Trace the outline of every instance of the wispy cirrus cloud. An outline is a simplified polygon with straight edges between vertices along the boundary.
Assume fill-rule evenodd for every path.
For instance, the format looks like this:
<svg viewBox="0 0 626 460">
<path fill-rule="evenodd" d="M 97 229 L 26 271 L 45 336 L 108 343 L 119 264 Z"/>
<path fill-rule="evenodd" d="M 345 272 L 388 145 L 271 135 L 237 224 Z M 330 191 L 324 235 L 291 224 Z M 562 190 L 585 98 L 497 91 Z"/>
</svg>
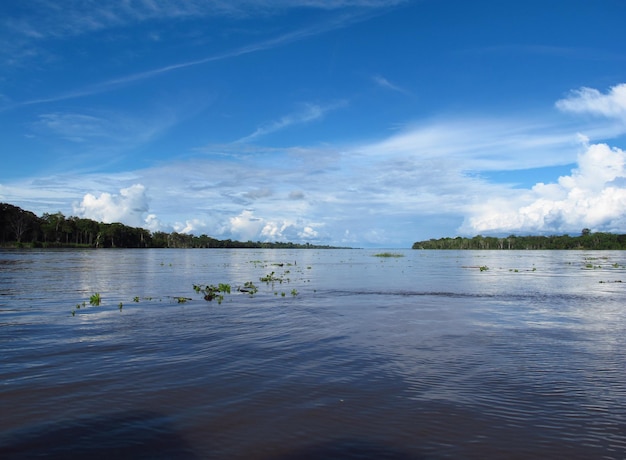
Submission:
<svg viewBox="0 0 626 460">
<path fill-rule="evenodd" d="M 27 183 L 0 185 L 0 199 L 20 203 L 38 195 L 57 200 L 61 190 L 66 202 L 69 190 L 79 212 L 96 216 L 117 206 L 126 218 L 143 218 L 153 231 L 159 228 L 238 239 L 310 241 L 352 245 L 378 245 L 408 243 L 419 237 L 415 231 L 426 232 L 432 220 L 449 219 L 449 226 L 461 234 L 557 233 L 579 231 L 585 226 L 598 231 L 622 231 L 626 222 L 626 152 L 603 143 L 590 143 L 574 134 L 586 125 L 559 124 L 565 117 L 544 116 L 484 118 L 480 120 L 471 115 L 416 124 L 378 141 L 364 140 L 351 144 L 267 149 L 250 144 L 234 144 L 229 147 L 246 157 L 207 155 L 169 161 L 124 175 L 108 173 L 65 177 Z M 480 172 L 573 164 L 569 171 L 551 181 L 515 187 L 483 178 Z M 307 107 L 299 114 L 283 117 L 269 127 L 267 132 L 314 120 L 324 111 Z M 167 216 L 168 223 L 160 223 L 162 216 Z"/>
<path fill-rule="evenodd" d="M 359 9 L 372 10 L 392 7 L 407 2 L 407 0 L 188 0 L 184 2 L 173 2 L 165 0 L 135 0 L 126 2 L 87 0 L 65 0 L 62 5 L 53 0 L 40 0 L 25 3 L 13 14 L 6 14 L 0 22 L 8 33 L 29 40 L 55 39 L 82 35 L 112 28 L 122 27 L 153 20 L 216 17 L 245 18 L 261 15 L 277 14 L 285 11 L 305 8 L 310 9 L 333 10 Z"/>
<path fill-rule="evenodd" d="M 133 116 L 115 112 L 82 112 L 49 112 L 40 114 L 37 120 L 31 126 L 31 132 L 38 136 L 44 136 L 51 141 L 55 139 L 82 144 L 83 148 L 90 145 L 104 145 L 109 148 L 114 145 L 135 146 L 149 141 L 176 123 L 179 118 L 173 113 L 160 113 L 149 116 Z"/>
<path fill-rule="evenodd" d="M 124 86 L 170 73 L 178 70 L 216 62 L 283 46 L 329 32 L 333 30 L 344 28 L 370 18 L 370 9 L 391 6 L 404 2 L 398 1 L 343 1 L 329 2 L 323 9 L 338 9 L 344 7 L 369 7 L 365 10 L 343 12 L 311 25 L 303 26 L 291 31 L 272 37 L 260 40 L 220 53 L 198 59 L 189 60 L 126 75 L 117 78 L 113 78 L 55 95 L 32 99 L 5 105 L 0 111 L 5 111 L 19 107 L 74 99 L 98 94 L 114 90 Z M 317 4 L 326 2 L 295 2 L 289 7 L 300 6 L 316 7 L 323 8 Z M 184 13 L 169 13 L 172 15 Z M 287 8 L 286 3 L 282 8 Z M 0 34 L 0 44 L 2 39 Z"/>
<path fill-rule="evenodd" d="M 380 75 L 376 75 L 371 78 L 377 85 L 383 88 L 408 95 L 410 93 L 403 88 L 397 85 L 392 83 L 386 78 Z"/>
<path fill-rule="evenodd" d="M 238 143 L 246 143 L 254 140 L 258 138 L 287 128 L 293 125 L 308 123 L 323 118 L 326 113 L 347 106 L 347 101 L 341 101 L 324 106 L 316 104 L 305 104 L 301 111 L 286 115 L 275 121 L 262 125 L 249 135 L 242 138 L 236 141 Z"/>
</svg>

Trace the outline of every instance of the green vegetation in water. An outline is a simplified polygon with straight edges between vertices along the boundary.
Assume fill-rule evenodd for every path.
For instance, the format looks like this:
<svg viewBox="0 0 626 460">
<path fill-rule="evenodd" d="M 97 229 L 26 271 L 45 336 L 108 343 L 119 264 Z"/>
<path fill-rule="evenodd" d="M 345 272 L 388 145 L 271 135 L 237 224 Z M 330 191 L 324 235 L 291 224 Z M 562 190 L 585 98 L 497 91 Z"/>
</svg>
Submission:
<svg viewBox="0 0 626 460">
<path fill-rule="evenodd" d="M 481 266 L 479 268 L 481 272 L 484 271 L 490 270 L 489 269 L 489 267 L 485 265 Z"/>
<path fill-rule="evenodd" d="M 229 284 L 219 283 L 218 286 L 212 285 L 194 285 L 194 290 L 198 293 L 204 294 L 204 299 L 207 301 L 211 301 L 216 300 L 220 305 L 224 299 L 224 294 L 228 293 L 229 295 L 231 292 L 231 287 Z"/>
<path fill-rule="evenodd" d="M 284 272 L 280 272 L 272 271 L 266 275 L 259 278 L 261 281 L 272 285 L 270 293 L 284 298 L 290 295 L 294 297 L 299 296 L 300 292 L 295 288 L 288 290 L 281 291 L 274 288 L 274 283 L 279 283 L 290 282 L 286 275 L 292 272 L 294 276 L 300 275 L 304 275 L 304 269 L 311 270 L 312 266 L 304 266 L 300 268 L 296 262 L 292 263 L 275 263 L 256 261 L 250 263 L 259 264 L 263 264 L 256 268 L 266 268 L 269 266 L 284 267 Z M 230 284 L 224 283 L 218 283 L 214 284 L 192 284 L 195 293 L 200 295 L 207 301 L 216 301 L 220 305 L 227 295 L 231 294 L 232 288 Z M 242 285 L 240 285 L 234 289 L 238 292 L 247 294 L 251 297 L 255 296 L 259 291 L 259 287 L 252 281 L 247 281 Z M 183 296 L 166 296 L 173 301 L 180 304 L 184 304 L 195 299 L 191 297 Z M 81 303 L 77 303 L 70 311 L 71 315 L 75 316 L 88 306 L 86 300 Z M 96 306 L 100 306 L 102 302 L 102 298 L 100 293 L 94 293 L 89 299 L 89 304 Z M 138 295 L 130 296 L 126 301 L 136 303 L 146 300 L 151 301 L 154 297 L 144 297 Z M 120 301 L 115 303 L 120 312 L 124 310 L 124 303 Z M 300 278 L 300 282 L 311 282 L 311 280 Z"/>
<path fill-rule="evenodd" d="M 258 288 L 254 285 L 252 281 L 246 281 L 248 282 L 244 283 L 243 287 L 239 287 L 238 290 L 240 292 L 248 293 L 251 297 L 258 292 Z"/>
<path fill-rule="evenodd" d="M 265 283 L 268 284 L 278 282 L 282 284 L 285 279 L 276 275 L 274 271 L 271 272 L 271 273 L 263 277 L 260 277 L 260 281 Z"/>
<path fill-rule="evenodd" d="M 374 254 L 374 257 L 389 258 L 397 258 L 404 257 L 404 254 L 387 252 L 383 252 L 385 253 L 380 253 Z"/>
<path fill-rule="evenodd" d="M 89 302 L 91 306 L 99 306 L 101 303 L 101 297 L 99 293 L 93 293 L 95 294 L 91 295 Z"/>
</svg>

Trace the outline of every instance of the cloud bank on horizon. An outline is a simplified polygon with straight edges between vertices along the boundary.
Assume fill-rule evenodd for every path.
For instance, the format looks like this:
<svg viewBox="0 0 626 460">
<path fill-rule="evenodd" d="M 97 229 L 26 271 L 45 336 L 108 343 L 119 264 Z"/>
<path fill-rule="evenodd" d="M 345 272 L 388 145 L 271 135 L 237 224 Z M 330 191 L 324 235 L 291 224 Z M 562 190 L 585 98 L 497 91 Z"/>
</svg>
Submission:
<svg viewBox="0 0 626 460">
<path fill-rule="evenodd" d="M 510 11 L 485 2 L 452 1 L 458 16 L 434 1 L 369 0 L 337 1 L 194 1 L 178 7 L 162 2 L 74 2 L 62 13 L 53 2 L 42 0 L 38 9 L 4 7 L 0 57 L 8 70 L 0 88 L 0 130 L 6 154 L 0 178 L 0 200 L 40 213 L 53 212 L 159 230 L 244 240 L 309 242 L 323 244 L 388 247 L 407 246 L 416 240 L 455 235 L 579 233 L 583 229 L 626 233 L 626 83 L 613 79 L 624 72 L 624 48 L 608 26 L 625 8 L 586 5 L 563 19 L 560 8 L 533 0 Z M 559 17 L 565 39 L 557 45 L 541 33 L 541 23 L 553 25 Z M 533 9 L 538 14 L 531 20 L 518 19 Z M 594 27 L 593 17 L 605 21 Z"/>
</svg>

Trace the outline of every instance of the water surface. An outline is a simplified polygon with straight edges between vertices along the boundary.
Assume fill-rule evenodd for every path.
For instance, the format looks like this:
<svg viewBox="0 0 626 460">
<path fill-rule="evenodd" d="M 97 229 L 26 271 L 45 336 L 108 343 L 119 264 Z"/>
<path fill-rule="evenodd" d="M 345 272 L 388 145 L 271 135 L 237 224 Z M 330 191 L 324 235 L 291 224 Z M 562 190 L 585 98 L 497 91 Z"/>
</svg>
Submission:
<svg viewBox="0 0 626 460">
<path fill-rule="evenodd" d="M 626 456 L 626 273 L 626 254 L 619 251 L 395 251 L 404 257 L 381 259 L 368 250 L 195 250 L 94 250 L 0 251 L 0 455 L 4 458 L 112 458 L 245 458 L 268 459 L 317 458 L 622 458 Z M 232 285 L 222 303 L 205 301 L 192 286 L 223 283 Z M 260 289 L 253 296 L 236 290 L 250 280 Z M 91 294 L 101 293 L 101 306 L 88 305 Z M 259 280 L 274 272 L 275 283 L 265 284 Z"/>
</svg>

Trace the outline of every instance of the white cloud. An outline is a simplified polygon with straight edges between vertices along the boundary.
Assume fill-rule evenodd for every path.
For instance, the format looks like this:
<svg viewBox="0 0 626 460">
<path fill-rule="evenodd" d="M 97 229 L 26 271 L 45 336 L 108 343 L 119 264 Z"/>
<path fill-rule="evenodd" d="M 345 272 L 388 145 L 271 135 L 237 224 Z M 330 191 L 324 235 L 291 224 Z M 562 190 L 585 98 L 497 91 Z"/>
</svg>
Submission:
<svg viewBox="0 0 626 460">
<path fill-rule="evenodd" d="M 146 222 L 154 224 L 156 217 L 151 214 L 147 220 L 146 218 L 149 208 L 145 187 L 140 184 L 135 184 L 129 187 L 121 189 L 119 195 L 116 195 L 104 192 L 97 196 L 87 192 L 80 203 L 74 205 L 74 212 L 77 216 L 91 219 L 107 223 L 120 222 L 133 227 L 144 227 Z"/>
<path fill-rule="evenodd" d="M 361 12 L 393 7 L 408 0 L 291 0 L 273 1 L 243 0 L 236 1 L 224 0 L 203 1 L 197 0 L 180 3 L 148 0 L 126 3 L 122 6 L 114 3 L 73 0 L 59 9 L 57 2 L 44 0 L 33 7 L 26 6 L 26 11 L 23 18 L 9 17 L 0 20 L 0 43 L 0 60 L 12 66 L 19 66 L 18 61 L 32 59 L 48 52 L 38 50 L 52 39 L 61 40 L 108 30 L 133 26 L 150 20 L 191 19 L 210 17 L 249 18 L 250 16 L 279 14 L 286 10 L 306 8 L 313 8 L 330 11 L 332 15 L 329 19 L 295 29 L 289 32 L 203 58 L 176 63 L 104 81 L 60 94 L 31 99 L 9 105 L 5 109 L 84 97 L 112 90 L 120 86 L 150 78 L 177 70 L 232 58 L 274 48 L 346 27 L 371 17 Z M 336 14 L 333 10 L 346 10 L 350 13 Z M 149 33 L 149 39 L 153 40 L 153 34 Z"/>
<path fill-rule="evenodd" d="M 100 137 L 104 137 L 111 132 L 111 123 L 99 117 L 85 114 L 75 113 L 48 113 L 39 115 L 39 120 L 34 124 L 37 130 L 50 132 L 64 139 L 76 142 L 82 142 L 89 138 Z"/>
<path fill-rule="evenodd" d="M 173 227 L 174 231 L 180 233 L 189 234 L 193 234 L 198 236 L 204 233 L 207 233 L 206 230 L 209 226 L 204 220 L 196 218 L 192 219 L 186 220 L 184 224 L 180 223 L 176 223 Z"/>
<path fill-rule="evenodd" d="M 577 113 L 587 113 L 611 118 L 615 118 L 626 122 L 626 85 L 625 83 L 611 87 L 607 94 L 603 94 L 596 89 L 584 87 L 574 91 L 569 97 L 556 102 L 556 107 L 563 111 Z"/>
<path fill-rule="evenodd" d="M 584 144 L 584 151 L 578 156 L 578 168 L 572 170 L 571 175 L 560 177 L 556 183 L 546 184 L 538 183 L 531 189 L 509 200 L 498 198 L 488 198 L 482 203 L 476 204 L 470 217 L 466 218 L 461 230 L 465 234 L 488 233 L 547 233 L 554 234 L 578 232 L 583 228 L 589 228 L 595 231 L 624 232 L 626 227 L 626 152 L 618 148 L 612 148 L 605 144 Z"/>
<path fill-rule="evenodd" d="M 88 154 L 96 152 L 104 153 L 101 161 L 108 161 L 121 151 L 127 151 L 141 144 L 150 142 L 179 122 L 180 117 L 175 110 L 169 108 L 165 110 L 153 110 L 149 113 L 139 113 L 135 115 L 105 111 L 75 112 L 52 112 L 39 114 L 36 121 L 30 125 L 32 135 L 39 139 L 44 139 L 48 142 L 56 144 L 60 141 L 67 141 L 80 144 L 79 150 L 68 154 L 75 165 L 80 159 Z M 63 143 L 64 151 L 68 152 L 68 145 Z"/>
<path fill-rule="evenodd" d="M 291 241 L 314 240 L 320 236 L 319 231 L 315 228 L 320 228 L 325 225 L 313 222 L 305 222 L 305 220 L 297 218 L 295 219 L 268 218 L 258 217 L 253 210 L 245 209 L 240 214 L 229 219 L 229 224 L 222 229 L 222 238 L 229 237 L 233 237 L 242 241 Z"/>
<path fill-rule="evenodd" d="M 389 89 L 398 92 L 405 94 L 410 94 L 406 90 L 392 83 L 387 79 L 386 78 L 379 75 L 375 75 L 373 78 L 374 82 L 383 88 Z"/>
<path fill-rule="evenodd" d="M 265 225 L 262 219 L 255 217 L 253 211 L 249 210 L 244 210 L 237 216 L 229 218 L 230 225 L 229 232 L 237 236 L 242 241 L 254 240 L 261 232 Z"/>
<path fill-rule="evenodd" d="M 159 231 L 163 231 L 166 227 L 155 214 L 148 214 L 145 219 L 142 227 L 147 229 L 153 232 Z"/>
<path fill-rule="evenodd" d="M 284 116 L 277 120 L 266 124 L 256 129 L 253 133 L 238 140 L 237 142 L 242 143 L 249 142 L 259 137 L 267 135 L 287 128 L 293 125 L 302 124 L 314 121 L 323 117 L 327 112 L 346 106 L 345 100 L 337 103 L 321 106 L 317 104 L 305 104 L 301 111 Z"/>
<path fill-rule="evenodd" d="M 362 154 L 372 158 L 391 155 L 424 160 L 438 160 L 445 159 L 457 165 L 461 169 L 478 171 L 523 169 L 572 163 L 572 148 L 578 141 L 578 136 L 570 130 L 546 120 L 539 121 L 530 119 L 499 119 L 474 117 L 442 120 L 436 120 L 409 127 L 386 139 L 355 148 Z"/>
<path fill-rule="evenodd" d="M 407 0 L 273 0 L 269 1 L 249 0 L 188 0 L 184 2 L 173 2 L 165 0 L 141 0 L 129 2 L 115 2 L 84 0 L 65 0 L 61 9 L 55 0 L 43 0 L 21 6 L 21 16 L 5 16 L 1 24 L 14 35 L 31 39 L 43 39 L 71 37 L 113 28 L 128 26 L 152 20 L 212 17 L 247 17 L 260 14 L 275 14 L 288 9 L 310 8 L 333 10 L 348 8 L 365 8 L 369 9 L 386 8 L 405 2 Z"/>
<path fill-rule="evenodd" d="M 471 171 L 573 163 L 575 159 L 574 135 L 522 120 L 458 120 L 449 120 L 413 126 L 384 140 L 354 145 L 264 150 L 248 144 L 240 155 L 211 155 L 211 149 L 204 149 L 199 157 L 173 161 L 121 176 L 111 174 L 51 179 L 44 184 L 33 185 L 42 191 L 61 181 L 84 190 L 96 184 L 104 190 L 120 188 L 134 182 L 143 184 L 150 192 L 151 212 L 180 232 L 207 234 L 220 239 L 309 241 L 317 243 L 357 245 L 392 245 L 417 239 L 425 232 L 436 235 L 443 215 L 452 229 L 460 224 L 463 214 L 486 196 L 499 196 L 504 202 L 519 194 L 503 185 L 489 184 Z M 85 207 L 94 213 L 116 198 L 105 194 L 98 199 L 92 196 Z M 159 230 L 162 223 L 154 217 L 149 220 L 150 230 Z M 343 239 L 346 229 L 351 240 Z"/>
<path fill-rule="evenodd" d="M 58 203 L 78 201 L 74 211 L 96 220 L 113 221 L 159 230 L 211 235 L 219 239 L 302 241 L 359 246 L 407 244 L 423 237 L 440 236 L 459 227 L 462 233 L 548 233 L 579 232 L 584 226 L 596 230 L 626 231 L 626 161 L 624 151 L 598 142 L 581 141 L 570 126 L 539 118 L 477 119 L 470 117 L 434 120 L 409 127 L 381 140 L 315 147 L 263 148 L 240 144 L 205 148 L 194 157 L 168 161 L 153 167 L 122 174 L 63 175 L 0 185 L 0 198 L 17 204 L 56 199 Z M 569 175 L 522 189 L 483 180 L 483 171 L 512 171 L 534 167 L 573 165 L 578 165 Z M 121 190 L 119 194 L 84 195 L 89 189 Z M 55 212 L 57 205 L 29 209 Z M 150 190 L 150 210 L 147 205 L 146 190 Z"/>
</svg>

